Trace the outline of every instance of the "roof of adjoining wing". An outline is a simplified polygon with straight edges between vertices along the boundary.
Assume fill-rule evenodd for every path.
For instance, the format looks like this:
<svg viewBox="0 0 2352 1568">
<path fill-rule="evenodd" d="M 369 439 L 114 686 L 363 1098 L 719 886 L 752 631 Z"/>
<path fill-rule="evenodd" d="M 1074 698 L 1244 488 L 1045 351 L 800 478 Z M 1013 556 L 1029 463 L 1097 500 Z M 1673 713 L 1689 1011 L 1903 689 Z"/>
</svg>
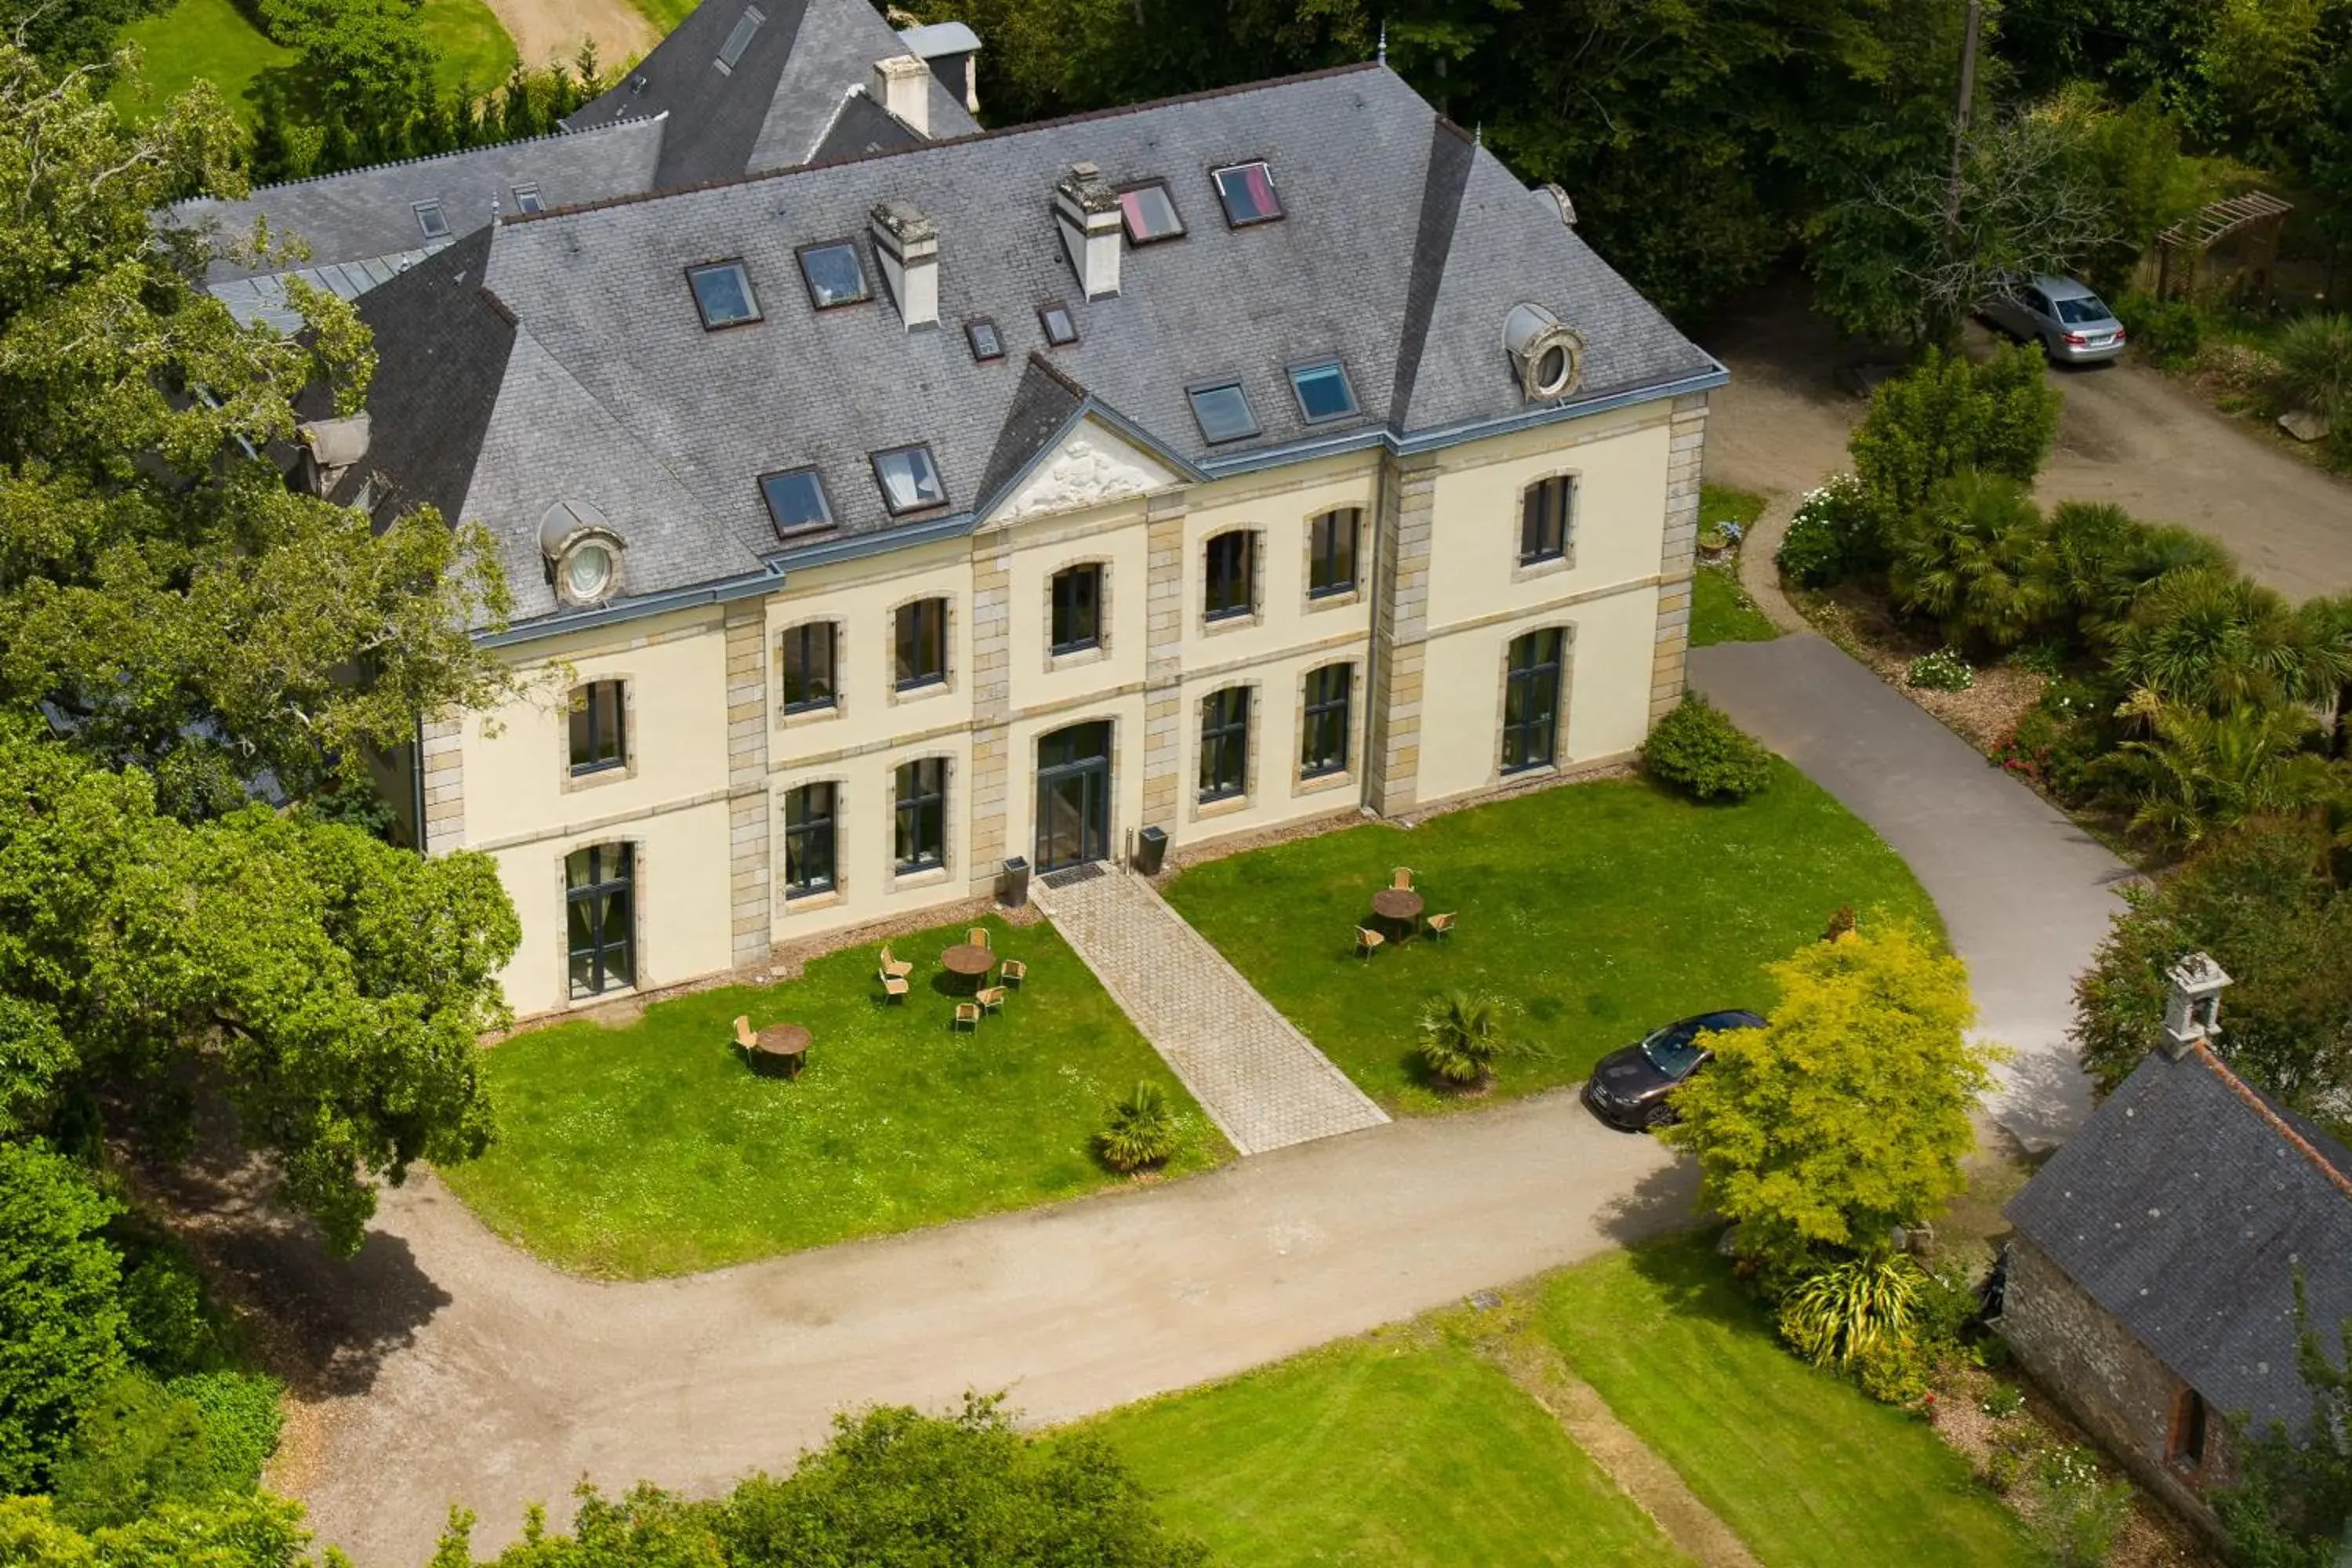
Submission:
<svg viewBox="0 0 2352 1568">
<path fill-rule="evenodd" d="M 1524 187 L 1384 68 L 1352 68 L 503 225 L 489 246 L 486 283 L 548 374 L 505 377 L 461 510 L 504 538 L 520 623 L 556 610 L 534 544 L 540 512 L 562 498 L 593 503 L 628 542 L 625 590 L 634 596 L 715 581 L 782 548 L 764 508 L 758 476 L 812 464 L 823 474 L 839 538 L 892 529 L 869 463 L 877 449 L 927 442 L 948 499 L 923 520 L 989 507 L 1077 412 L 1091 413 L 1174 468 L 1210 473 L 1306 444 L 1413 435 L 1549 413 L 1526 403 L 1502 348 L 1504 317 L 1524 299 L 1541 303 L 1585 336 L 1584 386 L 1568 405 L 1643 394 L 1720 372 L 1561 224 L 1558 205 Z M 1164 178 L 1188 231 L 1182 238 L 1124 249 L 1118 295 L 1084 300 L 1050 212 L 1055 184 L 1077 161 L 1097 163 L 1110 184 Z M 887 298 L 866 237 L 871 209 L 887 199 L 911 204 L 939 229 L 940 327 L 908 332 Z M 854 237 L 875 297 L 864 305 L 813 310 L 796 259 L 798 247 Z M 687 283 L 688 267 L 740 258 L 763 311 L 759 323 L 706 332 Z M 1254 158 L 1268 161 L 1285 216 L 1243 228 L 1228 227 L 1209 171 Z M 1361 416 L 1309 427 L 1299 416 L 1287 368 L 1336 358 L 1348 369 Z M 1238 380 L 1255 408 L 1260 434 L 1211 447 L 1195 423 L 1186 388 L 1207 380 Z M 409 293 L 362 301 L 379 334 L 379 386 L 423 369 L 401 346 L 417 335 Z M 551 438 L 586 406 L 625 437 L 579 446 Z M 1076 343 L 1047 347 L 1036 312 L 1047 301 L 1065 303 L 1080 329 Z M 994 320 L 1004 357 L 976 363 L 962 328 L 979 316 Z M 680 515 L 655 516 L 645 486 L 657 470 Z M 657 558 L 636 542 L 658 531 L 667 541 Z"/>
<path fill-rule="evenodd" d="M 2095 1300 L 2219 1410 L 2301 1428 L 2311 1408 L 2295 1364 L 2293 1279 L 2304 1273 L 2315 1328 L 2332 1345 L 2334 1326 L 2352 1317 L 2352 1152 L 2249 1087 L 2200 1047 L 2177 1060 L 2155 1053 L 2141 1064 L 2007 1206 L 2008 1218 Z"/>
<path fill-rule="evenodd" d="M 614 86 L 565 120 L 574 131 L 667 110 L 675 122 L 662 152 L 655 186 L 672 189 L 805 163 L 817 156 L 850 91 L 861 89 L 875 62 L 908 52 L 903 41 L 866 0 L 706 0 Z M 931 137 L 963 135 L 978 129 L 960 101 L 935 81 L 929 84 Z M 759 18 L 731 66 L 720 67 L 720 52 L 753 12 Z"/>
</svg>

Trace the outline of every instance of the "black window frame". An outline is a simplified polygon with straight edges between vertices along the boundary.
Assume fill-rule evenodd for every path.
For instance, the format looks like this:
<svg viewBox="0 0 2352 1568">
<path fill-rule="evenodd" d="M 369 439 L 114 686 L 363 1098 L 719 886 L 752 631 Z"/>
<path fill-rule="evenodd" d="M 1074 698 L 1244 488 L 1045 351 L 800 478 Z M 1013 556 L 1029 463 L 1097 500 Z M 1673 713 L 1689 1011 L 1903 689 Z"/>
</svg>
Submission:
<svg viewBox="0 0 2352 1568">
<path fill-rule="evenodd" d="M 831 620 L 806 622 L 785 629 L 779 637 L 780 709 L 786 715 L 835 710 L 839 705 L 838 661 L 840 624 Z M 813 677 L 811 654 L 822 646 L 822 677 Z M 801 697 L 793 696 L 795 652 L 799 655 Z M 823 688 L 823 696 L 808 695 L 815 685 Z"/>
<path fill-rule="evenodd" d="M 523 182 L 510 186 L 518 212 L 524 216 L 535 216 L 544 210 L 544 200 L 541 186 L 535 182 Z"/>
<path fill-rule="evenodd" d="M 944 755 L 914 759 L 898 765 L 894 773 L 894 868 L 900 876 L 944 868 L 948 774 L 948 760 Z"/>
<path fill-rule="evenodd" d="M 1117 188 L 1115 194 L 1119 199 L 1122 229 L 1130 248 L 1180 240 L 1186 237 L 1188 228 L 1174 197 L 1172 189 L 1164 178 L 1153 178 L 1129 183 Z M 1153 189 L 1160 191 L 1176 226 L 1171 232 L 1137 237 L 1126 200 L 1127 196 Z"/>
<path fill-rule="evenodd" d="M 1235 229 L 1282 220 L 1287 215 L 1272 172 L 1270 159 L 1250 158 L 1212 167 L 1209 174 L 1220 209 L 1225 216 L 1229 228 Z M 1256 216 L 1237 218 L 1226 196 L 1223 176 L 1254 167 L 1265 169 L 1267 193 L 1274 210 Z"/>
<path fill-rule="evenodd" d="M 943 596 L 932 596 L 902 604 L 894 613 L 893 689 L 904 693 L 945 684 L 947 678 L 947 599 Z M 928 668 L 917 668 L 914 661 L 926 651 L 923 645 L 928 641 L 933 663 Z"/>
<path fill-rule="evenodd" d="M 1065 302 L 1055 300 L 1039 304 L 1036 312 L 1041 331 L 1049 347 L 1063 347 L 1077 343 L 1081 336 L 1075 316 Z M 1056 335 L 1053 319 L 1057 314 L 1067 329 L 1067 336 Z"/>
<path fill-rule="evenodd" d="M 755 5 L 747 5 L 714 58 L 714 67 L 730 77 L 766 21 L 765 14 Z"/>
<path fill-rule="evenodd" d="M 761 474 L 759 480 L 761 496 L 774 531 L 781 541 L 832 530 L 838 524 L 820 470 L 812 464 Z M 816 521 L 787 523 L 777 508 L 773 482 L 805 477 L 813 487 L 818 510 Z"/>
<path fill-rule="evenodd" d="M 1360 416 L 1360 407 L 1344 363 L 1335 357 L 1309 362 L 1288 367 L 1286 373 L 1302 424 L 1312 426 L 1333 423 Z M 1345 406 L 1337 412 L 1318 415 L 1309 410 L 1302 383 L 1305 378 L 1322 375 L 1326 373 L 1336 376 L 1345 397 Z"/>
<path fill-rule="evenodd" d="M 876 295 L 866 265 L 866 258 L 854 236 L 803 245 L 795 248 L 795 266 L 802 279 L 812 309 L 822 313 L 873 301 Z M 827 301 L 820 297 L 816 281 L 809 270 L 809 258 L 819 254 L 845 250 L 856 269 L 859 286 L 858 294 Z"/>
<path fill-rule="evenodd" d="M 992 317 L 980 317 L 968 320 L 964 324 L 967 342 L 975 363 L 989 363 L 1004 358 L 1005 351 L 1002 331 Z M 983 350 L 980 336 L 982 331 L 986 333 L 992 347 Z"/>
<path fill-rule="evenodd" d="M 1220 689 L 1202 700 L 1201 713 L 1200 762 L 1196 784 L 1198 802 L 1205 804 L 1244 796 L 1248 790 L 1248 743 L 1253 704 L 1251 688 L 1244 684 Z"/>
<path fill-rule="evenodd" d="M 1212 447 L 1251 438 L 1262 434 L 1263 427 L 1244 386 L 1239 378 L 1224 377 L 1192 384 L 1185 388 L 1189 406 L 1204 442 Z M 1213 431 L 1209 419 L 1203 416 L 1201 398 L 1228 392 L 1236 398 L 1247 421 L 1247 428 L 1228 428 L 1222 435 Z"/>
<path fill-rule="evenodd" d="M 1580 476 L 1567 474 L 1549 476 L 1530 482 L 1522 491 L 1518 564 L 1527 566 L 1566 558 L 1570 545 Z M 1549 504 L 1549 497 L 1560 497 L 1557 509 Z"/>
<path fill-rule="evenodd" d="M 412 209 L 423 236 L 427 240 L 445 238 L 452 232 L 444 205 L 438 196 L 412 203 Z"/>
<path fill-rule="evenodd" d="M 1507 648 L 1501 747 L 1501 772 L 1506 775 L 1558 765 L 1559 708 L 1566 671 L 1566 636 L 1563 627 L 1535 628 L 1511 640 Z"/>
<path fill-rule="evenodd" d="M 1362 508 L 1344 507 L 1320 513 L 1310 521 L 1307 590 L 1309 600 L 1333 597 L 1358 592 L 1362 515 Z M 1344 554 L 1346 572 L 1344 581 L 1321 580 L 1328 566 Z M 1338 548 L 1340 524 L 1344 522 L 1345 552 Z"/>
<path fill-rule="evenodd" d="M 1049 656 L 1058 657 L 1100 647 L 1102 644 L 1105 568 L 1100 563 L 1082 563 L 1069 565 L 1055 573 L 1049 582 Z M 1084 627 L 1065 626 L 1066 609 L 1071 616 L 1084 615 Z M 1081 603 L 1074 586 L 1080 582 L 1089 584 Z M 1064 585 L 1066 582 L 1074 585 L 1071 602 L 1066 605 Z M 1066 630 L 1077 635 L 1066 636 Z"/>
<path fill-rule="evenodd" d="M 918 442 L 874 451 L 868 456 L 875 479 L 887 510 L 894 518 L 935 510 L 948 505 L 948 494 L 934 455 L 927 442 Z M 896 502 L 883 471 L 884 460 L 906 453 L 920 453 L 938 493 L 937 499 L 927 500 L 919 499 L 902 507 Z"/>
<path fill-rule="evenodd" d="M 832 780 L 804 784 L 786 793 L 784 804 L 784 895 L 787 900 L 820 895 L 838 890 L 838 787 Z"/>
<path fill-rule="evenodd" d="M 633 842 L 622 842 L 583 846 L 564 858 L 567 994 L 574 1001 L 635 986 L 635 910 Z M 574 909 L 591 906 L 586 942 L 577 940 L 572 926 Z M 616 901 L 621 932 L 616 940 L 610 934 Z M 584 959 L 588 966 L 588 984 L 583 984 L 577 970 Z M 575 880 L 574 865 L 584 859 L 584 874 Z"/>
<path fill-rule="evenodd" d="M 626 681 L 614 679 L 585 682 L 572 689 L 567 707 L 569 773 L 573 779 L 627 767 Z M 609 696 L 609 712 L 604 711 L 599 695 Z M 610 755 L 604 754 L 609 740 Z"/>
<path fill-rule="evenodd" d="M 706 331 L 720 331 L 758 323 L 764 319 L 764 313 L 746 265 L 740 257 L 698 263 L 685 268 L 685 274 L 698 318 Z M 747 316 L 718 321 L 712 320 L 698 281 L 703 274 L 731 270 L 739 276 L 751 313 Z"/>
<path fill-rule="evenodd" d="M 1249 616 L 1256 613 L 1256 546 L 1254 530 L 1237 528 L 1215 534 L 1203 543 L 1204 571 L 1202 609 L 1204 621 L 1213 623 Z M 1240 539 L 1237 574 L 1232 563 L 1219 562 L 1220 548 L 1228 540 Z M 1239 603 L 1230 602 L 1232 583 L 1238 574 L 1240 594 Z M 1226 603 L 1220 604 L 1219 584 L 1224 584 Z"/>
<path fill-rule="evenodd" d="M 1300 737 L 1299 778 L 1311 779 L 1346 773 L 1349 763 L 1353 664 L 1339 661 L 1311 669 L 1306 678 Z"/>
</svg>

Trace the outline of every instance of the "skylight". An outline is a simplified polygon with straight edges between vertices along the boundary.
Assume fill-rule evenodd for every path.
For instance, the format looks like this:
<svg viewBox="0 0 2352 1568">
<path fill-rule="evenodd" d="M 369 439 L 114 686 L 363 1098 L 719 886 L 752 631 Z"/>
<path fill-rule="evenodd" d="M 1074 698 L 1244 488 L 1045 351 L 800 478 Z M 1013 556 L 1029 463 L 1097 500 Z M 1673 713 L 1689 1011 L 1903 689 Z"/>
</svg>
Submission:
<svg viewBox="0 0 2352 1568">
<path fill-rule="evenodd" d="M 845 240 L 807 247 L 797 254 L 813 305 L 820 310 L 868 300 L 869 289 L 856 246 Z"/>
<path fill-rule="evenodd" d="M 755 6 L 747 6 L 722 47 L 715 63 L 723 73 L 730 74 L 765 19 L 764 14 Z"/>
<path fill-rule="evenodd" d="M 1343 366 L 1335 361 L 1292 368 L 1289 375 L 1303 419 L 1309 425 L 1345 417 L 1358 413 L 1356 399 Z"/>
<path fill-rule="evenodd" d="M 973 357 L 978 362 L 987 362 L 1001 358 L 1004 353 L 1000 331 L 992 319 L 981 318 L 967 321 L 965 330 Z"/>
<path fill-rule="evenodd" d="M 817 469 L 811 467 L 762 475 L 760 484 L 777 534 L 783 537 L 830 527 L 834 521 Z"/>
<path fill-rule="evenodd" d="M 871 460 L 887 508 L 894 515 L 944 504 L 946 496 L 928 446 L 919 444 L 877 452 Z"/>
<path fill-rule="evenodd" d="M 1038 313 L 1040 322 L 1047 341 L 1051 345 L 1061 346 L 1077 342 L 1079 334 L 1074 320 L 1066 307 L 1057 302 L 1040 307 Z"/>
<path fill-rule="evenodd" d="M 1151 181 L 1120 191 L 1118 196 L 1129 244 L 1137 246 L 1183 236 L 1185 229 L 1163 181 Z"/>
<path fill-rule="evenodd" d="M 1284 212 L 1276 194 L 1269 167 L 1264 161 L 1256 161 L 1213 171 L 1213 176 L 1230 225 L 1238 227 L 1280 218 Z"/>
<path fill-rule="evenodd" d="M 760 321 L 761 313 L 742 263 L 731 260 L 694 267 L 687 272 L 701 321 L 708 331 Z"/>
<path fill-rule="evenodd" d="M 449 235 L 450 229 L 440 202 L 436 199 L 414 204 L 414 211 L 423 235 L 428 239 L 444 237 Z"/>
<path fill-rule="evenodd" d="M 543 203 L 540 187 L 535 182 L 514 185 L 512 191 L 518 211 L 525 215 L 535 215 L 543 211 Z"/>
<path fill-rule="evenodd" d="M 1194 415 L 1205 439 L 1213 445 L 1256 435 L 1261 429 L 1242 387 L 1234 382 L 1192 387 L 1188 394 Z"/>
</svg>

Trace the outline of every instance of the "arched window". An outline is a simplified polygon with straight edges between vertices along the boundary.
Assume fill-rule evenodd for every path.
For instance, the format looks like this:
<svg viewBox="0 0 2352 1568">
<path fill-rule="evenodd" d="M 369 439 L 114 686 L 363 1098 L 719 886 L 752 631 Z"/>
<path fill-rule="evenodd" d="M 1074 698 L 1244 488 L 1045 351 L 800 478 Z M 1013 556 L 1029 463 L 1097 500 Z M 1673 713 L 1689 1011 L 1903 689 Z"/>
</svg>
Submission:
<svg viewBox="0 0 2352 1568">
<path fill-rule="evenodd" d="M 1214 691 L 1202 702 L 1198 798 L 1203 803 L 1238 796 L 1245 793 L 1251 691 L 1244 685 Z"/>
<path fill-rule="evenodd" d="M 1254 539 L 1248 530 L 1235 530 L 1214 536 L 1207 542 L 1204 552 L 1203 611 L 1205 619 L 1213 621 L 1249 615 L 1255 609 Z"/>
<path fill-rule="evenodd" d="M 911 762 L 898 768 L 896 775 L 895 865 L 898 872 L 907 874 L 944 865 L 947 773 L 947 759 L 934 757 Z"/>
<path fill-rule="evenodd" d="M 1302 779 L 1343 772 L 1348 765 L 1353 666 L 1341 662 L 1312 670 L 1306 679 L 1300 765 Z"/>
<path fill-rule="evenodd" d="M 573 852 L 566 859 L 566 905 L 570 994 L 575 999 L 634 985 L 634 847 L 626 843 L 589 847 Z"/>
<path fill-rule="evenodd" d="M 1510 643 L 1507 658 L 1501 762 L 1505 773 L 1554 764 L 1557 759 L 1557 733 L 1561 684 L 1564 637 L 1560 628 L 1548 628 L 1526 634 Z"/>
<path fill-rule="evenodd" d="M 1103 568 L 1098 563 L 1071 566 L 1055 574 L 1051 581 L 1049 652 L 1057 656 L 1100 647 L 1103 596 Z"/>
<path fill-rule="evenodd" d="M 787 900 L 834 890 L 836 875 L 836 786 L 831 782 L 803 784 L 785 795 L 785 894 Z"/>
</svg>

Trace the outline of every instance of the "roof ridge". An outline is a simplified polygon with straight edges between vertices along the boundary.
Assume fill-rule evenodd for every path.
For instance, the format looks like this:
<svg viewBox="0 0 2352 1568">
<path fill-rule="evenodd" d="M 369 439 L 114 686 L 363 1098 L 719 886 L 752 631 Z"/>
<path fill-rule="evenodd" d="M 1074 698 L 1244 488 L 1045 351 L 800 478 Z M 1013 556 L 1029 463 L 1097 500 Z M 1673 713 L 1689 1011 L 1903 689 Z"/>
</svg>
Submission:
<svg viewBox="0 0 2352 1568">
<path fill-rule="evenodd" d="M 2273 1109 L 2259 1092 L 2238 1077 L 2206 1044 L 2200 1040 L 2194 1047 L 2196 1055 L 2232 1092 L 2257 1113 L 2270 1128 L 2310 1161 L 2333 1185 L 2352 1199 L 2352 1175 L 2338 1170 L 2324 1153 Z"/>
<path fill-rule="evenodd" d="M 357 174 L 425 164 L 503 148 L 518 148 L 564 138 L 589 136 L 622 127 L 656 121 L 666 118 L 669 111 L 665 110 L 643 120 L 617 119 L 604 125 L 575 131 L 559 129 L 530 137 L 488 142 L 412 157 L 355 166 L 330 173 L 252 186 L 244 198 L 226 198 L 207 195 L 190 197 L 173 203 L 169 211 L 197 202 L 234 199 L 250 200 L 270 192 L 280 192 Z"/>
<path fill-rule="evenodd" d="M 1186 104 L 1289 87 L 1353 74 L 1377 71 L 1394 75 L 1382 61 L 1363 61 L 1123 105 L 935 140 L 927 139 L 911 147 L 882 149 L 745 173 L 730 177 L 623 195 L 593 202 L 550 207 L 536 215 L 520 215 L 508 222 L 523 223 L 602 211 L 679 195 L 730 188 L 799 174 L 986 142 L 1003 140 Z"/>
</svg>

